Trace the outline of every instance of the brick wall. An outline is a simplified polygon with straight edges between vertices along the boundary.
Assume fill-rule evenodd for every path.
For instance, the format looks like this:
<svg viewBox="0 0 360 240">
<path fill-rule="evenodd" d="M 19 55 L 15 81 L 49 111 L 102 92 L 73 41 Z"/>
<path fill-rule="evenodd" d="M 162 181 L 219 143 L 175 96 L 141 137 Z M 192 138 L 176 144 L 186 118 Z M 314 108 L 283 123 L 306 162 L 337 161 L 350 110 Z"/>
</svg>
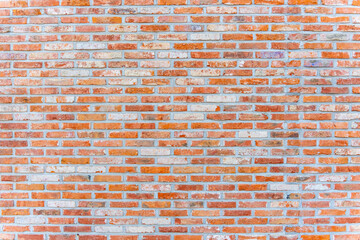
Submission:
<svg viewBox="0 0 360 240">
<path fill-rule="evenodd" d="M 302 240 L 360 240 L 360 222 L 360 130 L 360 0 L 1 0 L 0 5 L 0 205 L 0 240 Z"/>
</svg>

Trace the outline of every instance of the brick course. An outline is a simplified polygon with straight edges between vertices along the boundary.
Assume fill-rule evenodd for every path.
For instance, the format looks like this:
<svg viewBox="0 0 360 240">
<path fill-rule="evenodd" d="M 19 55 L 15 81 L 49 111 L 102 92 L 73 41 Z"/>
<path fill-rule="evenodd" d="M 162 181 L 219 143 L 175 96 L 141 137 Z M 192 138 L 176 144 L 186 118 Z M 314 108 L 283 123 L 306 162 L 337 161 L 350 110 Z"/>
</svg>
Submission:
<svg viewBox="0 0 360 240">
<path fill-rule="evenodd" d="M 360 235 L 360 147 L 360 4 L 360 0 L 1 0 L 0 8 L 0 240 L 360 240 Z"/>
</svg>

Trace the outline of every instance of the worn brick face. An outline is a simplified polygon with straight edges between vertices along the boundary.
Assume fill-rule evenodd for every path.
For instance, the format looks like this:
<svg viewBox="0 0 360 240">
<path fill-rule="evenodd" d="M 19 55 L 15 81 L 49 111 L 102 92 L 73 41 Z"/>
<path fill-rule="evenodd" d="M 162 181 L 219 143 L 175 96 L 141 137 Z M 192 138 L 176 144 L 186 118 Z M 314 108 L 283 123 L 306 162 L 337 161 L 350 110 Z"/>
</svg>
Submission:
<svg viewBox="0 0 360 240">
<path fill-rule="evenodd" d="M 0 240 L 360 240 L 360 235 L 360 103 L 360 0 L 0 0 Z"/>
</svg>

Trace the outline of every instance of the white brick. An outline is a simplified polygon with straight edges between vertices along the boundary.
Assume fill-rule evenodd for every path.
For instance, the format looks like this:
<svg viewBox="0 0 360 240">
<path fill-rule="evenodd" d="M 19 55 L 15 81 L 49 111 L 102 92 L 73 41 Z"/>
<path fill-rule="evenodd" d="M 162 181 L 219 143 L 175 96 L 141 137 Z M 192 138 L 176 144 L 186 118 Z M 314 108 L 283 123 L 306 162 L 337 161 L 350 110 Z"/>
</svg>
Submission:
<svg viewBox="0 0 360 240">
<path fill-rule="evenodd" d="M 17 33 L 37 32 L 41 32 L 42 31 L 40 26 L 34 27 L 36 26 L 11 26 L 13 27 L 8 26 L 3 26 L 0 32 L 2 33 L 6 33 L 11 31 L 10 30 L 12 27 L 12 32 Z"/>
<path fill-rule="evenodd" d="M 98 59 L 121 59 L 122 57 L 122 53 L 119 51 L 115 51 L 117 52 L 97 52 L 93 53 L 93 58 Z"/>
<path fill-rule="evenodd" d="M 190 35 L 190 39 L 194 41 L 209 41 L 220 40 L 221 38 L 221 37 L 220 33 L 195 33 L 197 34 L 192 34 Z"/>
<path fill-rule="evenodd" d="M 101 173 L 106 172 L 106 167 L 104 166 L 78 166 L 77 168 L 77 172 L 82 173 Z"/>
<path fill-rule="evenodd" d="M 112 120 L 123 120 L 127 121 L 136 120 L 138 119 L 138 115 L 135 113 L 116 113 L 112 114 L 109 114 L 109 119 Z"/>
<path fill-rule="evenodd" d="M 272 234 L 270 235 L 270 239 L 282 239 L 284 238 L 284 234 L 283 236 L 280 232 L 280 234 Z M 287 233 L 285 239 L 288 240 L 294 240 L 298 239 L 298 236 L 296 235 L 289 235 Z M 259 235 L 258 238 L 256 238 L 257 236 L 252 235 L 254 238 L 252 239 L 257 239 L 259 238 L 260 240 L 262 236 Z"/>
<path fill-rule="evenodd" d="M 339 148 L 335 149 L 335 154 L 338 155 L 343 155 L 347 156 L 356 155 L 360 155 L 360 149 L 358 148 L 347 149 L 345 148 Z"/>
<path fill-rule="evenodd" d="M 45 44 L 44 49 L 44 50 L 53 51 L 57 51 L 72 50 L 74 48 L 73 44 L 65 43 L 47 43 L 49 44 Z"/>
<path fill-rule="evenodd" d="M 50 166 L 46 168 L 46 172 L 55 173 L 71 173 L 75 172 L 75 167 L 69 166 Z"/>
<path fill-rule="evenodd" d="M 212 96 L 207 96 L 206 99 L 207 102 L 220 102 L 218 103 L 225 102 L 236 102 L 236 96 L 230 95 L 232 96 L 226 96 L 222 95 L 224 96 L 218 95 L 210 95 Z"/>
<path fill-rule="evenodd" d="M 269 12 L 269 7 L 261 7 L 253 6 L 255 7 L 250 6 L 246 6 L 244 7 L 239 7 L 239 13 L 242 14 L 268 14 Z"/>
<path fill-rule="evenodd" d="M 150 155 L 148 156 L 155 155 L 153 156 L 160 155 L 170 155 L 170 149 L 158 148 L 146 148 L 144 149 L 145 148 L 141 149 L 141 155 L 146 155 L 144 156 Z"/>
<path fill-rule="evenodd" d="M 146 218 L 142 219 L 142 224 L 149 225 L 164 225 L 171 224 L 171 219 L 169 218 Z"/>
<path fill-rule="evenodd" d="M 247 157 L 249 158 L 232 157 L 224 157 L 223 162 L 223 164 L 227 164 L 242 165 L 250 164 L 251 162 L 251 158 Z"/>
<path fill-rule="evenodd" d="M 348 34 L 340 33 L 332 33 L 330 34 L 320 34 L 320 40 L 323 41 L 329 41 L 327 40 L 336 41 L 345 41 L 350 39 Z M 353 20 L 354 18 L 356 16 L 353 16 Z"/>
<path fill-rule="evenodd" d="M 187 164 L 188 162 L 186 158 L 176 157 L 159 157 L 157 161 L 158 164 Z"/>
<path fill-rule="evenodd" d="M 204 120 L 205 118 L 204 114 L 198 113 L 174 113 L 174 120 Z"/>
<path fill-rule="evenodd" d="M 123 233 L 123 227 L 119 226 L 95 226 L 95 232 L 108 233 Z"/>
<path fill-rule="evenodd" d="M 207 236 L 206 240 L 233 240 L 235 239 L 231 236 L 227 235 L 210 235 L 212 236 Z"/>
<path fill-rule="evenodd" d="M 236 31 L 236 25 L 232 24 L 234 25 L 217 24 L 211 24 L 207 26 L 207 30 L 211 32 L 227 32 Z"/>
<path fill-rule="evenodd" d="M 123 215 L 123 211 L 118 209 L 96 209 L 94 212 L 95 216 L 121 216 Z"/>
<path fill-rule="evenodd" d="M 39 53 L 41 52 L 34 52 L 29 54 L 29 59 L 33 60 L 38 59 L 44 60 L 47 59 L 45 60 L 53 59 L 57 59 L 58 57 L 58 53 L 56 52 L 46 52 L 48 53 L 43 52 Z"/>
<path fill-rule="evenodd" d="M 171 189 L 171 185 L 154 184 L 142 184 L 141 189 L 143 191 L 170 191 Z"/>
<path fill-rule="evenodd" d="M 337 113 L 339 114 L 335 114 L 335 119 L 338 120 L 356 120 L 360 119 L 360 114 L 356 113 Z"/>
<path fill-rule="evenodd" d="M 44 118 L 44 114 L 30 113 L 25 113 L 23 114 L 14 114 L 14 119 L 18 121 L 36 121 L 43 120 Z"/>
<path fill-rule="evenodd" d="M 233 14 L 237 13 L 237 7 L 207 7 L 206 10 L 207 13 L 210 14 Z"/>
<path fill-rule="evenodd" d="M 59 26 L 60 25 L 56 26 L 45 26 L 44 28 L 45 32 L 49 32 L 51 33 L 56 32 L 61 33 L 59 32 L 63 33 L 74 32 L 75 28 L 75 26 L 69 26 L 71 25 L 63 26 L 65 25 Z"/>
<path fill-rule="evenodd" d="M 139 13 L 142 14 L 169 14 L 171 11 L 172 10 L 168 7 L 162 7 L 156 6 L 158 7 L 143 7 L 139 9 Z"/>
<path fill-rule="evenodd" d="M 360 145 L 360 140 L 351 140 L 351 146 L 355 146 L 359 147 Z"/>
<path fill-rule="evenodd" d="M 175 82 L 178 85 L 204 85 L 205 83 L 205 79 L 201 78 L 177 78 Z"/>
<path fill-rule="evenodd" d="M 352 72 L 352 76 L 360 76 L 360 70 L 358 69 L 354 69 Z"/>
<path fill-rule="evenodd" d="M 140 77 L 145 77 L 154 76 L 154 71 L 152 70 L 125 70 L 125 76 L 129 76 L 131 77 L 135 76 Z"/>
<path fill-rule="evenodd" d="M 76 54 L 79 54 L 72 51 L 69 52 L 67 52 L 61 53 L 61 59 L 76 59 Z M 55 54 L 57 53 L 52 53 Z"/>
<path fill-rule="evenodd" d="M 124 36 L 124 40 L 127 41 L 141 41 L 145 40 L 146 41 L 154 40 L 155 39 L 153 34 L 127 34 Z"/>
<path fill-rule="evenodd" d="M 15 234 L 12 234 L 0 233 L 0 239 L 3 240 L 14 240 L 15 238 Z"/>
<path fill-rule="evenodd" d="M 350 225 L 349 228 L 350 228 L 349 231 L 352 232 L 360 232 L 360 225 Z"/>
<path fill-rule="evenodd" d="M 109 84 L 112 85 L 126 85 L 124 86 L 129 85 L 129 86 L 132 85 L 136 85 L 137 81 L 137 79 L 135 78 L 126 78 L 124 79 L 109 79 Z"/>
<path fill-rule="evenodd" d="M 48 201 L 47 204 L 48 207 L 57 208 L 74 208 L 76 205 L 75 201 Z"/>
<path fill-rule="evenodd" d="M 88 70 L 82 70 L 76 69 L 78 70 L 61 70 L 60 76 L 61 75 L 63 77 L 81 77 L 90 76 L 90 71 Z"/>
<path fill-rule="evenodd" d="M 0 105 L 0 112 L 26 112 L 27 110 L 27 106 L 25 105 Z"/>
<path fill-rule="evenodd" d="M 181 59 L 188 58 L 188 53 L 184 52 L 159 52 L 158 54 L 158 58 L 162 59 L 166 58 L 171 59 Z"/>
<path fill-rule="evenodd" d="M 47 78 L 45 82 L 46 85 L 53 86 L 69 86 L 73 85 L 73 79 L 68 79 L 58 78 L 60 79 L 54 78 Z M 59 96 L 59 98 L 65 97 L 64 98 L 66 97 L 64 96 Z"/>
<path fill-rule="evenodd" d="M 64 103 L 71 103 L 75 102 L 75 96 L 48 96 L 46 97 L 45 98 L 45 102 L 48 103 L 57 103 L 59 102 L 58 99 L 61 98 L 61 102 Z"/>
<path fill-rule="evenodd" d="M 129 226 L 127 227 L 126 228 L 126 232 L 131 233 L 151 233 L 155 232 L 155 228 L 151 226 L 138 226 L 140 227 L 134 226 Z"/>
<path fill-rule="evenodd" d="M 170 67 L 170 61 L 141 61 L 140 63 L 140 67 L 145 68 L 166 68 Z"/>
<path fill-rule="evenodd" d="M 46 217 L 38 216 L 32 217 L 34 216 L 29 216 L 25 217 L 19 217 L 15 218 L 16 220 L 15 219 L 16 224 L 45 224 L 46 222 Z"/>
<path fill-rule="evenodd" d="M 269 69 L 255 69 L 255 76 L 268 76 L 269 74 Z M 278 70 L 271 69 L 270 72 L 271 70 L 271 75 L 274 76 L 279 76 L 284 75 L 285 72 L 284 69 L 276 69 Z"/>
<path fill-rule="evenodd" d="M 115 158 L 107 157 L 101 157 L 97 158 L 94 158 L 93 161 L 94 164 L 121 164 L 123 163 L 123 159 L 121 158 L 117 158 L 113 157 Z"/>
<path fill-rule="evenodd" d="M 239 155 L 242 156 L 256 156 L 256 155 L 260 156 L 264 156 L 268 154 L 267 150 L 265 149 L 239 149 Z"/>
<path fill-rule="evenodd" d="M 81 50 L 90 50 L 103 49 L 107 49 L 107 44 L 105 43 L 78 43 L 77 42 L 76 49 Z"/>
<path fill-rule="evenodd" d="M 332 189 L 327 185 L 325 184 L 309 184 L 305 186 L 304 190 L 319 191 L 324 191 Z"/>
<path fill-rule="evenodd" d="M 66 8 L 58 7 L 56 8 L 45 8 L 45 12 L 49 15 L 70 15 L 74 14 L 74 9 L 70 8 Z"/>
<path fill-rule="evenodd" d="M 323 176 L 319 176 L 319 181 L 322 182 L 342 182 L 346 181 L 347 177 L 348 176 L 342 175 L 321 175 Z"/>
<path fill-rule="evenodd" d="M 355 23 L 360 23 L 360 16 L 352 16 L 352 22 Z"/>
<path fill-rule="evenodd" d="M 15 166 L 16 173 L 40 173 L 44 172 L 44 167 L 42 166 L 17 166 L 16 168 Z"/>
<path fill-rule="evenodd" d="M 56 182 L 60 181 L 60 179 L 59 175 L 50 175 L 42 174 L 40 175 L 30 175 L 30 181 L 33 182 Z"/>
<path fill-rule="evenodd" d="M 267 131 L 239 131 L 239 138 L 266 138 L 268 135 Z"/>
<path fill-rule="evenodd" d="M 348 111 L 350 109 L 349 106 L 345 105 L 321 105 L 319 109 L 321 111 L 331 112 Z"/>
<path fill-rule="evenodd" d="M 200 112 L 213 112 L 221 110 L 219 109 L 221 108 L 217 105 L 191 105 L 190 108 L 191 111 Z"/>
<path fill-rule="evenodd" d="M 275 191 L 296 191 L 300 189 L 299 186 L 300 185 L 286 184 L 269 184 L 270 186 L 270 190 Z"/>
<path fill-rule="evenodd" d="M 356 200 L 346 201 L 340 200 L 336 200 L 334 206 L 337 207 L 358 207 L 356 208 L 360 207 L 360 201 Z"/>
</svg>

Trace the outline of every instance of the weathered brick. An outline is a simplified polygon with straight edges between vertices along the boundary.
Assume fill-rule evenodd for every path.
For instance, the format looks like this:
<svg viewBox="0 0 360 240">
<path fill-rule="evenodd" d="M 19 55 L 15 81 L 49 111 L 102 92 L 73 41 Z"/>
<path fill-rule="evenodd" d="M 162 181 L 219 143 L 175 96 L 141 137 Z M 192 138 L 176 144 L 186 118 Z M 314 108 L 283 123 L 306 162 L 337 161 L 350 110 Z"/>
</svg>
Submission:
<svg viewBox="0 0 360 240">
<path fill-rule="evenodd" d="M 221 0 L 29 0 L 13 0 L 0 2 L 0 61 L 0 173 L 1 239 L 100 240 L 232 240 L 359 239 L 359 174 L 360 98 L 360 67 L 359 1 L 337 0 Z"/>
</svg>

